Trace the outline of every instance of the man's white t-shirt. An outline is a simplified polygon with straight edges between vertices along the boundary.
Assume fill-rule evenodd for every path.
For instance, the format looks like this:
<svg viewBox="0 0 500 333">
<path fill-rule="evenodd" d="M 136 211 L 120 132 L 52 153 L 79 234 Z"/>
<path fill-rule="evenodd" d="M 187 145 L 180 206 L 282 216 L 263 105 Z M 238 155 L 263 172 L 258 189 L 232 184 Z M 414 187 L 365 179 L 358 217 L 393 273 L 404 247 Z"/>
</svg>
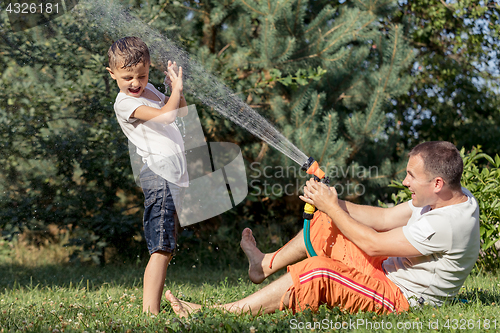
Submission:
<svg viewBox="0 0 500 333">
<path fill-rule="evenodd" d="M 117 95 L 114 106 L 115 113 L 122 130 L 127 137 L 137 147 L 137 152 L 152 171 L 159 175 L 168 181 L 182 187 L 188 187 L 189 183 L 185 154 L 184 143 L 180 130 L 174 122 L 168 124 L 164 123 L 156 122 L 154 120 L 146 121 L 131 117 L 132 113 L 139 107 L 143 105 L 159 109 L 165 105 L 165 95 L 158 91 L 152 84 L 148 83 L 146 88 L 152 92 L 158 97 L 159 101 L 152 100 L 142 97 L 133 97 L 121 92 Z"/>
<path fill-rule="evenodd" d="M 403 231 L 408 241 L 423 255 L 414 257 L 390 257 L 383 262 L 383 267 L 388 278 L 400 288 L 408 300 L 411 306 L 424 302 L 431 304 L 440 305 L 449 297 L 456 295 L 474 266 L 478 256 L 480 245 L 479 212 L 477 201 L 467 189 L 462 188 L 463 193 L 468 197 L 466 202 L 431 210 L 429 206 L 421 207 L 415 207 L 410 200 L 409 205 L 413 213 Z"/>
</svg>

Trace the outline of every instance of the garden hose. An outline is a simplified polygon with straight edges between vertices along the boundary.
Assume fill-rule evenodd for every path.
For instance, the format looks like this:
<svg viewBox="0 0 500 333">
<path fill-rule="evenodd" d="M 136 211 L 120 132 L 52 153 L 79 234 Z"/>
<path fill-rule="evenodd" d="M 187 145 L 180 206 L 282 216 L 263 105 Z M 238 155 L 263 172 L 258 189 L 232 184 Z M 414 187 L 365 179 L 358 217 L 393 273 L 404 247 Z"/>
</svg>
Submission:
<svg viewBox="0 0 500 333">
<path fill-rule="evenodd" d="M 317 256 L 311 243 L 310 236 L 310 222 L 314 216 L 315 206 L 306 202 L 304 209 L 303 215 L 304 221 L 304 225 L 303 229 L 304 241 L 308 255 L 312 257 Z M 328 185 L 330 181 L 328 177 L 325 177 L 325 173 L 319 168 L 319 164 L 310 156 L 301 168 L 307 172 L 307 173 L 313 175 L 315 181 L 318 181 Z"/>
</svg>

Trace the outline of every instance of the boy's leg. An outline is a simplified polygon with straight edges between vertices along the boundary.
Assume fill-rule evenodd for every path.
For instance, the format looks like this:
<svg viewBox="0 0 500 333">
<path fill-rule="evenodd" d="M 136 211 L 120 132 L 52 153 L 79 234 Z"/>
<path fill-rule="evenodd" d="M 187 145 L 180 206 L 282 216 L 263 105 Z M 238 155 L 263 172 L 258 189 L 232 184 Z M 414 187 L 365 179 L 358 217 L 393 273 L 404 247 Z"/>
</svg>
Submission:
<svg viewBox="0 0 500 333">
<path fill-rule="evenodd" d="M 151 256 L 145 271 L 143 285 L 144 285 L 143 296 L 143 312 L 150 312 L 153 314 L 158 314 L 160 310 L 160 303 L 166 276 L 167 268 L 173 254 L 163 251 L 157 251 L 151 255 Z"/>
<path fill-rule="evenodd" d="M 249 262 L 249 277 L 252 282 L 259 284 L 268 277 L 286 266 L 297 262 L 303 259 L 307 258 L 307 254 L 303 237 L 303 232 L 301 231 L 288 243 L 276 252 L 263 254 L 257 247 L 255 239 L 252 234 L 252 232 L 249 228 L 243 229 L 240 245 L 247 257 Z"/>
<path fill-rule="evenodd" d="M 173 184 L 168 184 L 166 180 L 156 174 L 145 165 L 141 173 L 141 185 L 143 189 L 145 197 L 144 224 L 144 233 L 148 248 L 151 256 L 145 271 L 143 283 L 144 287 L 143 294 L 143 311 L 158 314 L 160 310 L 160 302 L 165 281 L 167 268 L 172 256 L 176 243 L 176 222 L 175 205 L 172 191 L 177 191 L 178 187 Z"/>
</svg>

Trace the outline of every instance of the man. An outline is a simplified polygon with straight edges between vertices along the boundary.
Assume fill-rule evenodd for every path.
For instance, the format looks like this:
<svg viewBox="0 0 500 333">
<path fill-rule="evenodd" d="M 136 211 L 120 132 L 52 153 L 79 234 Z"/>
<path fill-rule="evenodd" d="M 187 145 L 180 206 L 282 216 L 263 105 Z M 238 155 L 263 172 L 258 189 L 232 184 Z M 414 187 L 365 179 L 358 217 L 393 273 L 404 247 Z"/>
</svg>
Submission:
<svg viewBox="0 0 500 333">
<path fill-rule="evenodd" d="M 258 250 L 250 229 L 245 229 L 242 235 L 241 246 L 249 260 L 249 278 L 256 283 L 262 282 L 265 278 L 288 265 L 288 273 L 259 291 L 239 301 L 217 306 L 235 312 L 270 313 L 286 307 L 296 312 L 309 308 L 315 311 L 321 303 L 336 306 L 351 312 L 368 311 L 383 313 L 407 311 L 410 306 L 425 303 L 438 305 L 457 294 L 474 265 L 479 252 L 479 211 L 477 202 L 470 192 L 459 184 L 464 164 L 456 147 L 452 143 L 439 141 L 422 143 L 410 151 L 406 177 L 402 183 L 412 192 L 412 200 L 390 208 L 383 208 L 358 205 L 338 199 L 335 189 L 311 180 L 307 182 L 301 200 L 315 205 L 319 209 L 311 223 L 311 241 L 318 256 L 312 257 L 308 256 L 301 232 L 289 243 L 275 253 L 264 254 Z M 167 291 L 166 296 L 176 313 L 183 316 L 202 307 L 196 304 L 180 301 Z"/>
</svg>

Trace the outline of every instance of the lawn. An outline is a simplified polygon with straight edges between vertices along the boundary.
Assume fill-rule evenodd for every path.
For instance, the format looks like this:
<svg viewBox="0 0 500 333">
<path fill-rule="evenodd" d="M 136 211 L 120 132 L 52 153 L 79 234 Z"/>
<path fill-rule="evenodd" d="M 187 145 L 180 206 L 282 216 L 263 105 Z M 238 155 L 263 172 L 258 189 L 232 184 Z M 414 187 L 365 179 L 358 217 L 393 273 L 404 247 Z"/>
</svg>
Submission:
<svg viewBox="0 0 500 333">
<path fill-rule="evenodd" d="M 428 306 L 397 315 L 377 316 L 371 313 L 353 315 L 324 307 L 317 313 L 306 312 L 301 314 L 282 312 L 257 317 L 230 314 L 207 308 L 189 318 L 179 320 L 165 302 L 159 316 L 142 314 L 142 276 L 146 262 L 141 261 L 131 264 L 115 264 L 102 267 L 67 264 L 42 251 L 32 255 L 36 260 L 14 258 L 0 254 L 0 332 L 34 331 L 39 332 L 249 332 L 329 332 L 340 331 L 373 332 L 403 332 L 500 331 L 500 314 L 498 305 L 500 301 L 499 282 L 495 274 L 474 274 L 468 278 L 455 303 L 446 305 L 438 309 Z M 241 263 L 234 267 L 208 267 L 187 262 L 170 264 L 165 286 L 182 299 L 210 305 L 217 303 L 233 301 L 256 291 L 260 286 L 255 286 L 248 280 L 245 267 Z"/>
</svg>

